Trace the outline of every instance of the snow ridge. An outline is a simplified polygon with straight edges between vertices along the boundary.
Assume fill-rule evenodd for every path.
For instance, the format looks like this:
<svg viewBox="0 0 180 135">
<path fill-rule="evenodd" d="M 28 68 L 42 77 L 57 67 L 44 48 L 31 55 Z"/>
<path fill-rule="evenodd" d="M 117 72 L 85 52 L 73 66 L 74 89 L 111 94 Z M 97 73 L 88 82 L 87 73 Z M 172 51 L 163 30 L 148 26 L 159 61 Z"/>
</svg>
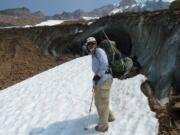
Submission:
<svg viewBox="0 0 180 135">
<path fill-rule="evenodd" d="M 48 21 L 44 21 L 40 23 L 35 25 L 31 25 L 19 26 L 14 26 L 4 27 L 0 27 L 0 29 L 6 29 L 19 28 L 28 28 L 35 27 L 48 26 L 53 26 L 62 24 L 65 20 L 46 20 Z"/>
<path fill-rule="evenodd" d="M 88 113 L 92 92 L 92 84 L 91 80 L 93 76 L 91 69 L 91 56 L 85 56 L 87 57 L 78 58 L 37 75 L 2 91 L 0 91 L 0 134 L 3 135 L 85 135 L 87 134 L 100 135 L 101 133 L 95 131 L 94 128 L 98 121 L 97 113 L 94 104 L 93 107 L 93 111 L 88 118 Z M 142 75 L 138 75 L 130 79 L 127 79 L 122 81 L 114 79 L 111 92 L 111 106 L 116 118 L 116 121 L 109 124 L 109 131 L 103 134 L 107 135 L 158 135 L 158 121 L 155 117 L 155 113 L 152 113 L 148 105 L 148 100 L 141 91 L 140 88 L 141 83 L 145 81 L 146 77 Z M 89 127 L 89 131 L 83 131 L 84 127 Z"/>
</svg>

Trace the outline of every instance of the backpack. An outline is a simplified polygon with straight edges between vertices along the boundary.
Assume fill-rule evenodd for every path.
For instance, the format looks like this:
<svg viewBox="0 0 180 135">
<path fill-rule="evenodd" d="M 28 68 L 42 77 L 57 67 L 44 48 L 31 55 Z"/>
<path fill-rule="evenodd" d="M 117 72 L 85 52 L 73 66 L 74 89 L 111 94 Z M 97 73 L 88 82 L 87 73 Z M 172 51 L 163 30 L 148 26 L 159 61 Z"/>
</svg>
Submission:
<svg viewBox="0 0 180 135">
<path fill-rule="evenodd" d="M 131 70 L 133 66 L 133 60 L 131 58 L 127 57 L 123 57 L 121 53 L 116 47 L 116 43 L 113 41 L 107 40 L 103 40 L 99 45 L 99 47 L 103 49 L 106 53 L 107 55 L 110 68 L 111 71 L 114 78 L 119 78 L 123 76 L 124 75 L 128 74 Z"/>
</svg>

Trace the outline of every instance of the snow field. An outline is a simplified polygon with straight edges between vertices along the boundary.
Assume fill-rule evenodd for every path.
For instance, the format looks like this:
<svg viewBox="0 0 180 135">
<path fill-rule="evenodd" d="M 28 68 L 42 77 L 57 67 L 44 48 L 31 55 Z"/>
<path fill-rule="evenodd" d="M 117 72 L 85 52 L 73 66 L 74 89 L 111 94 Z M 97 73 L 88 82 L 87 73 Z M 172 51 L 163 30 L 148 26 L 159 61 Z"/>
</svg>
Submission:
<svg viewBox="0 0 180 135">
<path fill-rule="evenodd" d="M 154 113 L 150 111 L 147 99 L 140 90 L 141 83 L 147 79 L 142 75 L 138 75 L 135 77 L 122 81 L 115 79 L 114 80 L 111 91 L 111 106 L 117 120 L 111 123 L 110 122 L 108 132 L 104 133 L 95 132 L 94 127 L 98 121 L 97 113 L 94 104 L 90 115 L 88 115 L 92 93 L 92 80 L 93 74 L 91 70 L 91 56 L 85 56 L 87 57 L 78 58 L 37 75 L 2 91 L 0 91 L 0 135 L 87 135 L 85 134 L 102 135 L 158 135 L 158 121 L 155 117 Z M 84 127 L 89 127 L 88 131 L 84 131 Z"/>
</svg>

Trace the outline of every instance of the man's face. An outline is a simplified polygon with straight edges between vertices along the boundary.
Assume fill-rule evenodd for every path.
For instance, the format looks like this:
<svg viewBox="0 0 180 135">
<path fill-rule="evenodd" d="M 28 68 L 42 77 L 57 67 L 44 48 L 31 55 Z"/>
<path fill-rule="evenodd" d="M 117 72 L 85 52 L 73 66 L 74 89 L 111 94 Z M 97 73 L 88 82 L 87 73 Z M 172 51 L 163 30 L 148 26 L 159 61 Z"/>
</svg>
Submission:
<svg viewBox="0 0 180 135">
<path fill-rule="evenodd" d="M 87 45 L 87 47 L 91 54 L 93 51 L 94 51 L 97 45 L 97 43 L 95 42 L 89 42 Z"/>
</svg>

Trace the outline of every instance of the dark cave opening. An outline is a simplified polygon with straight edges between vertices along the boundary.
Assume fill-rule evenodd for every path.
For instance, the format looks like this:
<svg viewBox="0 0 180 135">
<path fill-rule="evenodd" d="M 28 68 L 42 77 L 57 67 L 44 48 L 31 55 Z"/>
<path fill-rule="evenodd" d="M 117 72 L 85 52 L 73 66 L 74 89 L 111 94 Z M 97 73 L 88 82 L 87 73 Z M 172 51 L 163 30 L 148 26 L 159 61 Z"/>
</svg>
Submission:
<svg viewBox="0 0 180 135">
<path fill-rule="evenodd" d="M 116 42 L 116 46 L 118 50 L 120 50 L 124 55 L 129 56 L 130 56 L 132 48 L 132 43 L 131 38 L 128 32 L 121 27 L 117 27 L 109 26 L 111 27 L 107 28 L 104 30 L 109 39 Z M 105 37 L 102 31 L 99 31 L 99 32 L 93 35 L 92 36 L 96 37 L 98 44 L 104 39 L 105 39 Z"/>
<path fill-rule="evenodd" d="M 112 27 L 106 30 L 107 32 L 107 34 L 111 40 L 115 41 L 118 49 L 125 55 L 129 56 L 131 54 L 132 44 L 131 38 L 129 34 L 122 28 L 118 27 Z"/>
<path fill-rule="evenodd" d="M 63 53 L 73 53 L 81 54 L 82 52 L 82 44 L 83 46 L 86 41 L 86 38 L 84 38 L 78 42 L 69 43 L 72 41 L 74 37 L 75 36 L 69 36 L 67 37 L 61 38 L 57 38 L 52 41 L 48 47 L 48 51 L 50 55 L 59 55 Z M 109 38 L 111 40 L 116 42 L 116 46 L 119 51 L 126 56 L 130 56 L 132 48 L 132 43 L 130 35 L 125 29 L 121 27 L 109 26 L 109 27 L 104 29 L 104 30 L 106 34 Z M 90 34 L 88 35 L 90 36 L 94 36 L 99 44 L 105 37 L 101 28 L 101 30 L 94 32 L 96 33 Z"/>
</svg>

